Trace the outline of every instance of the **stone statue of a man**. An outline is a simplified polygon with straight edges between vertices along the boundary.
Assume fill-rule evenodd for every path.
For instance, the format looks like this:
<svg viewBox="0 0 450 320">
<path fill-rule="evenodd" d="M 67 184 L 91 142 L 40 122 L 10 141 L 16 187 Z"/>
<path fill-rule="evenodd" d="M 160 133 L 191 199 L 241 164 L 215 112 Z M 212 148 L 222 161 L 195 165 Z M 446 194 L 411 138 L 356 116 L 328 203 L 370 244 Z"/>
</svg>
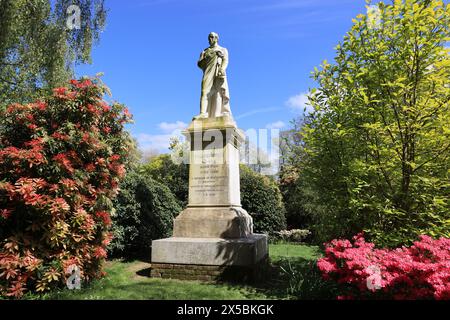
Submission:
<svg viewBox="0 0 450 320">
<path fill-rule="evenodd" d="M 202 51 L 197 65 L 203 70 L 203 75 L 201 91 L 200 115 L 195 118 L 219 117 L 232 114 L 231 113 L 229 102 L 229 92 L 226 74 L 226 69 L 228 65 L 228 50 L 218 45 L 219 35 L 211 31 L 208 37 L 210 46 Z"/>
</svg>

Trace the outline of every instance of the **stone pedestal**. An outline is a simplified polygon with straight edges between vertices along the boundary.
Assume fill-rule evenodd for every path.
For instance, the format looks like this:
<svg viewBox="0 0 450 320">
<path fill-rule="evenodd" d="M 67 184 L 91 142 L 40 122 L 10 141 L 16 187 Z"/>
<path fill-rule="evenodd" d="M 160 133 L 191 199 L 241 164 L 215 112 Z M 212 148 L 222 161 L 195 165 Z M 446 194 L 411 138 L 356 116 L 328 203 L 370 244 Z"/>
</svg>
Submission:
<svg viewBox="0 0 450 320">
<path fill-rule="evenodd" d="M 250 266 L 255 265 L 267 256 L 267 244 L 265 235 L 252 235 L 245 238 L 233 239 L 211 238 L 183 238 L 175 237 L 153 241 L 152 263 L 165 263 L 169 262 L 175 264 L 187 264 L 217 266 L 229 265 L 240 266 Z"/>
<path fill-rule="evenodd" d="M 240 198 L 239 153 L 239 146 L 244 140 L 244 135 L 231 118 L 226 117 L 210 118 L 194 120 L 184 133 L 191 145 L 190 158 L 189 185 L 189 202 L 187 208 L 180 213 L 174 221 L 174 229 L 172 238 L 158 240 L 152 242 L 152 276 L 160 277 L 163 273 L 168 277 L 183 278 L 183 264 L 191 279 L 195 275 L 192 270 L 203 270 L 201 266 L 210 266 L 221 267 L 214 271 L 225 269 L 222 267 L 243 267 L 247 270 L 252 270 L 268 256 L 267 237 L 262 235 L 253 234 L 253 224 L 251 216 L 241 207 Z M 177 272 L 166 272 L 176 267 Z M 196 269 L 187 267 L 196 265 Z"/>
<path fill-rule="evenodd" d="M 232 239 L 249 237 L 252 233 L 253 225 L 251 216 L 245 210 L 240 207 L 232 206 L 226 206 L 222 207 L 189 207 L 182 211 L 174 221 L 174 225 L 173 236 L 185 238 L 225 238 Z"/>
</svg>

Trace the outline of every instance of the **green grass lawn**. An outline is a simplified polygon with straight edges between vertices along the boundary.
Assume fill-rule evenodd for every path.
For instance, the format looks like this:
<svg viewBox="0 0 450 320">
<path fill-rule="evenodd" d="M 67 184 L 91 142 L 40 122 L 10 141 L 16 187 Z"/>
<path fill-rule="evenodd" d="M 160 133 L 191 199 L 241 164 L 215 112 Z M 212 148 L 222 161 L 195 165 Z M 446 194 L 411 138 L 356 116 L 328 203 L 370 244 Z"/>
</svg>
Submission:
<svg viewBox="0 0 450 320">
<path fill-rule="evenodd" d="M 141 261 L 125 262 L 115 260 L 107 262 L 105 270 L 108 275 L 102 279 L 91 283 L 88 287 L 72 291 L 67 289 L 40 296 L 32 296 L 27 298 L 36 299 L 141 299 L 168 299 L 179 300 L 206 299 L 229 300 L 234 299 L 238 300 L 253 299 L 286 299 L 293 298 L 288 289 L 292 286 L 289 278 L 279 277 L 270 282 L 257 286 L 207 283 L 196 281 L 184 281 L 164 279 L 153 279 L 143 275 L 143 271 L 149 268 L 149 264 Z M 283 262 L 314 261 L 319 257 L 319 249 L 313 246 L 284 244 L 270 245 L 270 255 L 276 275 Z"/>
<path fill-rule="evenodd" d="M 301 245 L 285 244 L 271 244 L 269 248 L 270 256 L 271 260 L 274 261 L 282 259 L 301 258 L 307 260 L 317 260 L 320 256 L 320 249 L 316 246 Z"/>
</svg>

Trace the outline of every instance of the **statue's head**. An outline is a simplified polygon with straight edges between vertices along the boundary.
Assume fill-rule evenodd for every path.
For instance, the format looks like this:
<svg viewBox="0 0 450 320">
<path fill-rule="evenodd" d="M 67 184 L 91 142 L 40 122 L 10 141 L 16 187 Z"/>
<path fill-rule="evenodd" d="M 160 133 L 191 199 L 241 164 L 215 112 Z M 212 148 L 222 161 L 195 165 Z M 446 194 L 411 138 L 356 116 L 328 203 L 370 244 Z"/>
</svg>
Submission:
<svg viewBox="0 0 450 320">
<path fill-rule="evenodd" d="M 219 35 L 217 33 L 213 32 L 211 32 L 208 37 L 209 44 L 212 46 L 217 44 L 219 39 Z"/>
</svg>

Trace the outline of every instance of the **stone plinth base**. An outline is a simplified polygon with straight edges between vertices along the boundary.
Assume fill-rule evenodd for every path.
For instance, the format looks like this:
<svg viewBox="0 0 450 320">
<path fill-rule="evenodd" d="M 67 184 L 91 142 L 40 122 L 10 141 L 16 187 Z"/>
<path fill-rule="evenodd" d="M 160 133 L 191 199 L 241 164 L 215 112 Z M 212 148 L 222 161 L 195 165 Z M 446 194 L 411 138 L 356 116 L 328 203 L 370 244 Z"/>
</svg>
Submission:
<svg viewBox="0 0 450 320">
<path fill-rule="evenodd" d="M 152 241 L 152 264 L 172 264 L 195 265 L 224 266 L 242 266 L 246 267 L 255 265 L 266 257 L 268 254 L 267 235 L 253 234 L 246 238 L 234 239 L 208 238 L 178 238 L 176 237 Z"/>
<path fill-rule="evenodd" d="M 174 229 L 173 234 L 175 238 L 224 238 L 228 239 L 233 238 L 245 238 L 253 233 L 253 224 L 251 216 L 245 210 L 240 207 L 189 207 L 182 211 L 174 221 Z"/>
<path fill-rule="evenodd" d="M 152 263 L 151 266 L 150 276 L 156 278 L 187 280 L 214 281 L 231 281 L 248 282 L 257 281 L 262 278 L 262 276 L 268 265 L 268 256 L 267 256 L 254 266 L 218 266 L 196 265 L 157 263 Z"/>
</svg>

